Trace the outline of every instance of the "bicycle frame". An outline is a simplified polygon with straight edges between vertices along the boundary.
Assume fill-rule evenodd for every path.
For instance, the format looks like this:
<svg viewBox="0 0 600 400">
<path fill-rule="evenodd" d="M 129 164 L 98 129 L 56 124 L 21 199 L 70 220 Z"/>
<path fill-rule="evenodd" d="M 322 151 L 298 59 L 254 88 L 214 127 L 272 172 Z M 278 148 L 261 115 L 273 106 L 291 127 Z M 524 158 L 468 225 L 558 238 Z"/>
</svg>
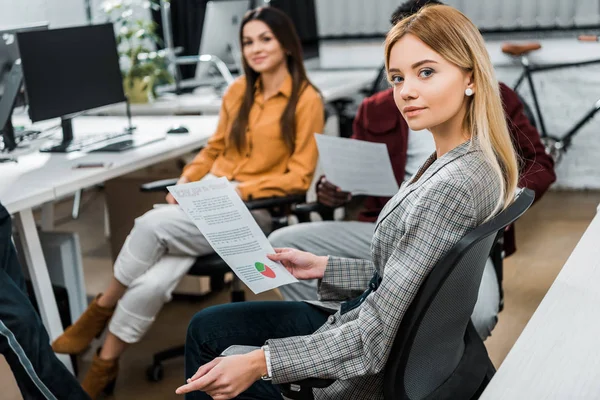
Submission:
<svg viewBox="0 0 600 400">
<path fill-rule="evenodd" d="M 565 135 L 560 138 L 558 137 L 549 135 L 546 129 L 544 118 L 543 118 L 532 77 L 532 73 L 594 64 L 600 64 L 600 59 L 580 62 L 554 64 L 543 66 L 532 66 L 529 61 L 528 57 L 525 55 L 520 57 L 520 61 L 523 68 L 523 71 L 517 80 L 514 86 L 514 90 L 517 91 L 521 84 L 526 80 L 532 95 L 536 117 L 539 123 L 540 137 L 543 139 L 547 138 L 554 142 L 553 145 L 558 151 L 566 151 L 570 145 L 572 137 L 589 121 L 593 118 L 596 113 L 600 110 L 600 99 L 598 99 L 592 108 L 579 120 L 575 124 Z"/>
</svg>

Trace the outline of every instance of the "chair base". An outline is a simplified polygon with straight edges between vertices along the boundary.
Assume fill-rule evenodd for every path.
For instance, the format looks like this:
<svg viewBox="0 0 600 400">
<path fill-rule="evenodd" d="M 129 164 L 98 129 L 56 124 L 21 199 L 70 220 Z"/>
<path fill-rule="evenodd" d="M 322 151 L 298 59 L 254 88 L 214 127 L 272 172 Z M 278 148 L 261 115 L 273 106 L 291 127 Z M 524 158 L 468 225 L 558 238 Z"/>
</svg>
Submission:
<svg viewBox="0 0 600 400">
<path fill-rule="evenodd" d="M 176 347 L 165 350 L 155 354 L 153 357 L 153 363 L 147 368 L 146 372 L 146 376 L 149 381 L 154 382 L 158 382 L 162 380 L 164 376 L 164 369 L 162 363 L 165 361 L 185 355 L 185 346 L 181 345 Z"/>
<path fill-rule="evenodd" d="M 154 382 L 158 382 L 162 380 L 164 375 L 164 369 L 162 363 L 165 361 L 175 358 L 184 356 L 185 352 L 185 345 L 174 347 L 154 354 L 153 363 L 146 369 L 146 376 L 149 381 Z M 230 292 L 231 302 L 245 302 L 245 294 L 244 290 L 236 290 L 233 287 Z M 174 294 L 174 298 L 180 298 L 188 300 L 202 298 L 206 298 L 206 295 L 181 295 L 175 296 Z M 211 287 L 212 285 L 212 279 L 211 281 Z"/>
</svg>

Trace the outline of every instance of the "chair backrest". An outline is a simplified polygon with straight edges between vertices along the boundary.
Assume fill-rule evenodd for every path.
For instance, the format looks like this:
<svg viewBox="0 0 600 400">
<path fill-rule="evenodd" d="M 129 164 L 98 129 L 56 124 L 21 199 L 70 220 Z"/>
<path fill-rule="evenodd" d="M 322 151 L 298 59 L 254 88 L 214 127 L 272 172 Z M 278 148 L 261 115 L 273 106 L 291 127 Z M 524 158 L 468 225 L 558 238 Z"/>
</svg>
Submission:
<svg viewBox="0 0 600 400">
<path fill-rule="evenodd" d="M 438 262 L 422 285 L 402 320 L 386 365 L 384 384 L 385 399 L 425 399 L 449 378 L 458 366 L 465 351 L 465 335 L 477 297 L 485 264 L 498 233 L 522 215 L 533 202 L 534 192 L 524 188 L 509 207 L 490 220 L 470 232 Z M 453 398 L 450 392 L 447 398 Z"/>
</svg>

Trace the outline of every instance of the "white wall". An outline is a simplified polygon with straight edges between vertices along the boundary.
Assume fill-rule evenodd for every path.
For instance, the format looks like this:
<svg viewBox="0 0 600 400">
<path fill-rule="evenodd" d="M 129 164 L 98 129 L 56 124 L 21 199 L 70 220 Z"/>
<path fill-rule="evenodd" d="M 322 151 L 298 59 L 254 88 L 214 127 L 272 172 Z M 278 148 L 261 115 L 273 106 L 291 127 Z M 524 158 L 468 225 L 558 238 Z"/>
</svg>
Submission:
<svg viewBox="0 0 600 400">
<path fill-rule="evenodd" d="M 600 1 L 596 0 L 442 0 L 447 4 L 455 7 L 464 12 L 478 27 L 488 29 L 530 27 L 588 25 L 600 23 Z M 375 34 L 387 32 L 389 28 L 389 19 L 393 10 L 405 0 L 316 0 L 318 30 L 321 36 L 337 36 L 347 34 Z"/>
<path fill-rule="evenodd" d="M 45 21 L 49 22 L 51 27 L 61 27 L 85 24 L 86 20 L 84 0 L 0 0 L 0 29 L 4 28 Z"/>
</svg>

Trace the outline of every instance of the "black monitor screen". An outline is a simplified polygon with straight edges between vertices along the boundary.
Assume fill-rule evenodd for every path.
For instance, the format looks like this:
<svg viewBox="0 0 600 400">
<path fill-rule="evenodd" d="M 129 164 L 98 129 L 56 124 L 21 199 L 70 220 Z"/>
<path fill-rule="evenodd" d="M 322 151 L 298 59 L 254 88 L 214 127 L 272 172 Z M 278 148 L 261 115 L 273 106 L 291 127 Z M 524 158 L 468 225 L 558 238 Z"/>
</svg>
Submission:
<svg viewBox="0 0 600 400">
<path fill-rule="evenodd" d="M 25 84 L 28 96 L 30 117 L 33 122 L 63 116 L 102 106 L 125 101 L 116 42 L 112 23 L 42 31 L 21 32 L 17 34 Z"/>
<path fill-rule="evenodd" d="M 48 23 L 39 23 L 0 30 L 0 97 L 4 92 L 5 82 L 15 62 L 20 58 L 18 48 L 16 36 L 17 32 L 47 29 L 48 27 Z"/>
<path fill-rule="evenodd" d="M 292 19 L 301 42 L 303 50 L 303 56 L 305 60 L 319 57 L 319 46 L 316 15 L 315 0 L 271 0 L 269 5 L 279 9 L 285 13 Z"/>
</svg>

